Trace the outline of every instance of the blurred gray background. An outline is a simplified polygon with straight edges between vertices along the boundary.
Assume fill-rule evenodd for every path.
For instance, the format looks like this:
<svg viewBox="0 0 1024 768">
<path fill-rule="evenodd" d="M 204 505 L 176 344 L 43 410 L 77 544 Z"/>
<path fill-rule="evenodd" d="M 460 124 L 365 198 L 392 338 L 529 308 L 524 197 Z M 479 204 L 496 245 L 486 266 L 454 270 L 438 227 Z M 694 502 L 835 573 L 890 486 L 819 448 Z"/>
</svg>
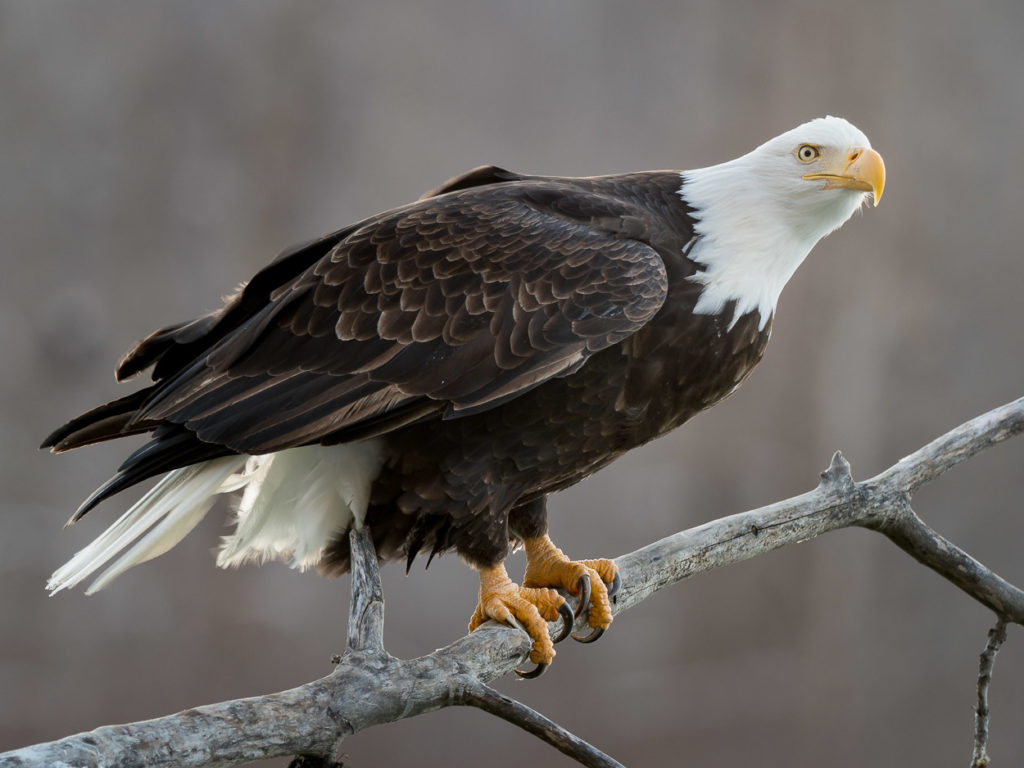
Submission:
<svg viewBox="0 0 1024 768">
<path fill-rule="evenodd" d="M 485 162 L 527 172 L 575 175 L 707 165 L 728 159 L 805 120 L 828 113 L 845 116 L 867 132 L 888 163 L 886 198 L 820 244 L 784 293 L 767 357 L 748 384 L 726 403 L 552 500 L 552 533 L 571 556 L 617 555 L 688 526 L 807 491 L 838 448 L 865 479 L 950 427 L 1024 393 L 1021 220 L 1024 202 L 1024 5 L 1020 2 L 605 2 L 127 2 L 0 2 L 0 219 L 3 277 L 0 287 L 0 750 L 223 699 L 280 690 L 325 674 L 343 644 L 348 585 L 274 565 L 220 573 L 210 554 L 225 526 L 216 513 L 171 553 L 135 570 L 98 595 L 44 595 L 46 576 L 105 528 L 131 499 L 117 496 L 67 532 L 62 522 L 133 446 L 108 445 L 57 458 L 34 450 L 43 436 L 63 420 L 136 385 L 116 386 L 111 369 L 132 342 L 155 328 L 205 311 L 284 247 L 409 200 L 453 175 Z M 594 646 L 561 645 L 556 665 L 539 681 L 501 686 L 630 765 L 965 765 L 970 753 L 975 677 L 991 614 L 875 534 L 851 529 L 674 586 L 627 614 Z M 918 495 L 914 506 L 934 527 L 1016 583 L 1024 583 L 1024 441 L 1017 440 L 960 467 Z M 474 710 L 450 710 L 358 734 L 346 743 L 351 766 L 570 765 L 569 761 L 515 728 Z M 398 565 L 385 569 L 388 647 L 396 655 L 417 656 L 463 635 L 478 586 L 472 571 L 450 556 L 406 578 Z M 1000 766 L 1024 762 L 1024 639 L 1015 627 L 995 671 L 991 753 Z"/>
</svg>

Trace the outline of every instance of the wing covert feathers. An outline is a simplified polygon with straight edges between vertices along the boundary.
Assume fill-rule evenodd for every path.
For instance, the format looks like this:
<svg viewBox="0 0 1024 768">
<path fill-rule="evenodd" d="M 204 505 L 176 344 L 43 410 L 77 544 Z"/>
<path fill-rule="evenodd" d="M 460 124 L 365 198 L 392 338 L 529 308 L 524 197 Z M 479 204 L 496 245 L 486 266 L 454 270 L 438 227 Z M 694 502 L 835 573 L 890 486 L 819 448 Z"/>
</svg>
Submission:
<svg viewBox="0 0 1024 768">
<path fill-rule="evenodd" d="M 619 231 L 629 218 L 620 199 L 552 180 L 547 186 L 527 182 L 491 183 L 507 172 L 491 168 L 473 183 L 452 181 L 450 192 L 383 214 L 346 231 L 321 257 L 271 291 L 252 282 L 238 301 L 251 304 L 247 319 L 226 330 L 223 318 L 215 323 L 201 355 L 158 384 L 131 422 L 179 423 L 203 441 L 223 445 L 236 452 L 261 453 L 317 442 L 344 442 L 370 420 L 386 431 L 389 412 L 405 412 L 417 402 L 433 403 L 449 417 L 494 407 L 550 378 L 574 371 L 592 354 L 630 336 L 659 310 L 667 289 L 664 263 L 656 249 Z M 249 292 L 267 299 L 259 308 L 245 296 Z M 169 338 L 190 326 L 172 328 Z"/>
</svg>

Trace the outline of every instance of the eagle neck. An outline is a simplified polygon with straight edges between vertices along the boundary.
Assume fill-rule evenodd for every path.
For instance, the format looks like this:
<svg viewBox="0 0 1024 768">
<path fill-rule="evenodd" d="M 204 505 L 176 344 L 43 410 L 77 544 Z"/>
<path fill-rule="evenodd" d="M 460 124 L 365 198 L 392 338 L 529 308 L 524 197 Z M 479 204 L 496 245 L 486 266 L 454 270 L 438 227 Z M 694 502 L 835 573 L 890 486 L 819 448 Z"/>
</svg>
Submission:
<svg viewBox="0 0 1024 768">
<path fill-rule="evenodd" d="M 693 313 L 711 315 L 731 311 L 729 329 L 745 314 L 756 311 L 759 316 L 759 330 L 764 330 L 773 314 L 781 291 L 821 236 L 817 232 L 803 231 L 790 225 L 786 212 L 778 209 L 773 200 L 749 180 L 749 170 L 735 162 L 682 173 L 678 194 L 692 211 L 695 238 L 688 244 L 686 256 L 697 265 L 697 272 L 688 279 L 702 287 Z"/>
</svg>

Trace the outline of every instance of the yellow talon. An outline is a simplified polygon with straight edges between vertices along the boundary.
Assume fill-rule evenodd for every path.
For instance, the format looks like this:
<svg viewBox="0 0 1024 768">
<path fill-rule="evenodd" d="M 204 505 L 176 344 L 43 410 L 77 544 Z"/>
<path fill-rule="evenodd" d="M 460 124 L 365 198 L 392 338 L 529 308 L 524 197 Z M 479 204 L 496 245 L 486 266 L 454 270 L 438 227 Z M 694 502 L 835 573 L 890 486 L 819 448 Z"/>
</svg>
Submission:
<svg viewBox="0 0 1024 768">
<path fill-rule="evenodd" d="M 562 589 L 580 597 L 576 615 L 589 608 L 588 623 L 594 631 L 584 637 L 573 635 L 574 639 L 589 642 L 596 640 L 612 621 L 608 585 L 616 582 L 617 574 L 613 561 L 605 559 L 570 561 L 546 535 L 524 541 L 527 558 L 527 566 L 522 587 L 511 581 L 503 564 L 479 569 L 481 583 L 478 602 L 469 624 L 471 632 L 489 620 L 523 628 L 532 640 L 530 659 L 538 667 L 528 674 L 516 669 L 521 678 L 536 677 L 551 663 L 555 655 L 554 643 L 568 636 L 573 622 L 573 613 L 557 590 Z M 553 642 L 546 624 L 562 617 L 563 629 Z"/>
<path fill-rule="evenodd" d="M 607 629 L 613 620 L 607 585 L 613 583 L 617 571 L 613 561 L 606 559 L 595 559 L 572 561 L 545 535 L 525 540 L 524 545 L 527 558 L 527 566 L 523 581 L 524 587 L 551 587 L 564 589 L 575 596 L 579 593 L 578 585 L 581 578 L 588 578 L 590 585 L 590 592 L 588 625 L 596 629 Z M 586 605 L 580 605 L 578 610 L 586 609 Z"/>
<path fill-rule="evenodd" d="M 533 642 L 530 659 L 534 664 L 549 665 L 555 654 L 554 646 L 548 631 L 547 622 L 559 620 L 560 615 L 559 608 L 566 602 L 553 588 L 521 587 L 510 580 L 503 563 L 493 567 L 480 569 L 481 586 L 479 600 L 469 625 L 469 630 L 473 631 L 488 620 L 492 619 L 501 623 L 509 624 L 510 617 L 521 625 Z"/>
</svg>

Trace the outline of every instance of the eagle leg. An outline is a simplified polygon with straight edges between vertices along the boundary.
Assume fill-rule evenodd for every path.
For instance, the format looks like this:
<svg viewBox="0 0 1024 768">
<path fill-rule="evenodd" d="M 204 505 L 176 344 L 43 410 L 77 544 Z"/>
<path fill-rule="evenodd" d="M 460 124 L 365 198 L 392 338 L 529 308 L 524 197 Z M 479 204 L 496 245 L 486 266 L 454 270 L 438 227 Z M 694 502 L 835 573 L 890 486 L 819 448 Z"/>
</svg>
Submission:
<svg viewBox="0 0 1024 768">
<path fill-rule="evenodd" d="M 531 678 L 539 676 L 553 660 L 555 652 L 546 622 L 562 619 L 563 626 L 557 639 L 564 639 L 572 627 L 573 615 L 564 598 L 551 588 L 519 586 L 511 581 L 503 564 L 479 569 L 481 583 L 479 600 L 469 625 L 469 630 L 473 631 L 490 619 L 524 629 L 533 642 L 530 659 L 538 667 L 530 672 L 514 671 L 523 678 Z"/>
<path fill-rule="evenodd" d="M 585 636 L 572 635 L 574 639 L 583 642 L 594 642 L 612 622 L 611 599 L 618 590 L 621 581 L 613 561 L 608 559 L 591 559 L 573 562 L 557 548 L 546 533 L 525 540 L 524 544 L 527 560 L 526 572 L 523 581 L 524 587 L 547 587 L 560 588 L 579 598 L 576 611 L 576 617 L 589 607 L 588 624 L 594 631 Z"/>
</svg>

